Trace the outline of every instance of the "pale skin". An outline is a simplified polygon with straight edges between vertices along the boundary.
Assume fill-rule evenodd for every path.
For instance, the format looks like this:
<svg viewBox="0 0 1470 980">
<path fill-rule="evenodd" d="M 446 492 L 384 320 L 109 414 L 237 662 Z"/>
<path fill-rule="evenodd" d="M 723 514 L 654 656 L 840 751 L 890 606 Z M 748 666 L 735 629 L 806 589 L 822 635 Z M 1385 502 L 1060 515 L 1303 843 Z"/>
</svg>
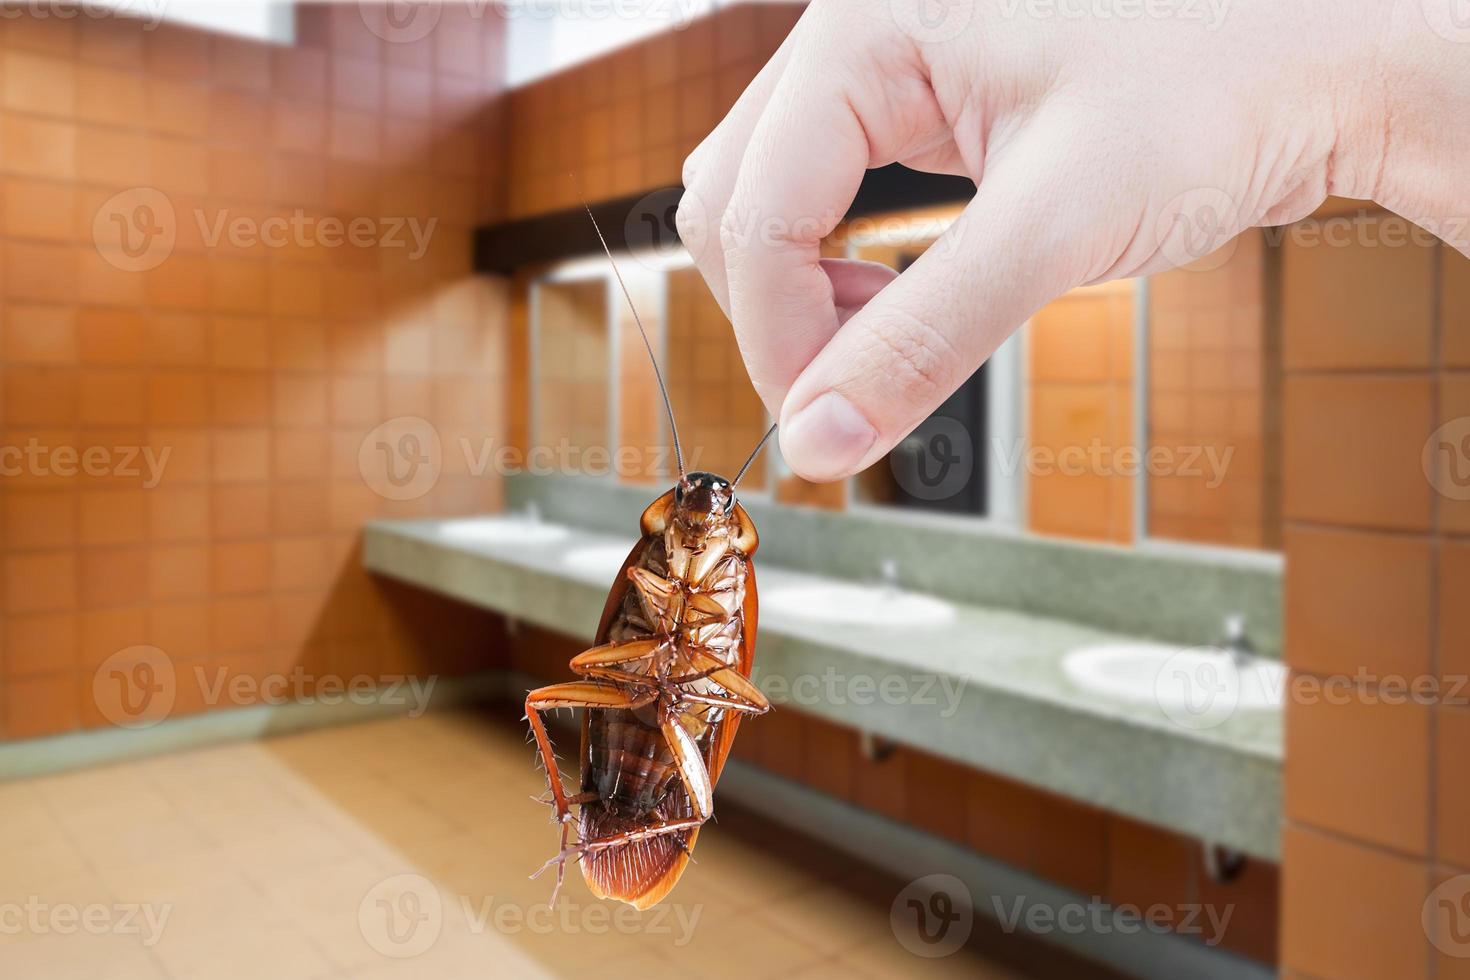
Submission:
<svg viewBox="0 0 1470 980">
<path fill-rule="evenodd" d="M 1014 0 L 814 0 L 783 45 L 722 122 L 685 162 L 679 229 L 714 294 L 731 319 L 753 384 L 780 427 L 781 452 L 797 474 L 816 481 L 839 479 L 875 463 L 932 411 L 1038 308 L 1075 286 L 1165 270 L 1201 258 L 1245 229 L 1302 220 L 1330 195 L 1374 201 L 1470 254 L 1470 24 L 1454 19 L 1453 0 L 1232 0 L 1215 5 L 1081 0 L 1068 4 Z M 866 169 L 892 163 L 974 179 L 977 195 L 939 242 L 901 276 L 871 263 L 819 258 L 819 244 L 845 214 Z"/>
</svg>

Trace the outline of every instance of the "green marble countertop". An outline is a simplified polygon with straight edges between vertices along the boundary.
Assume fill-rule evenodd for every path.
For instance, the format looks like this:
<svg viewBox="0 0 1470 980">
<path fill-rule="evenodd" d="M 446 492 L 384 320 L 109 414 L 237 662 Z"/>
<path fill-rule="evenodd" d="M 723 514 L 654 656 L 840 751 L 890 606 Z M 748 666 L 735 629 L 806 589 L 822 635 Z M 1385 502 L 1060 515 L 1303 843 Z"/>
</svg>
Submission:
<svg viewBox="0 0 1470 980">
<path fill-rule="evenodd" d="M 1101 807 L 1261 857 L 1278 860 L 1281 799 L 1282 723 L 1280 711 L 1238 712 L 1213 728 L 1176 726 L 1157 706 L 1107 701 L 1076 686 L 1061 668 L 1064 653 L 1085 645 L 1133 640 L 1130 636 L 1024 612 L 952 601 L 954 616 L 939 625 L 897 627 L 822 623 L 785 613 L 767 598 L 784 589 L 842 580 L 757 562 L 761 607 L 755 679 L 777 703 Z M 616 567 L 586 567 L 567 562 L 566 555 L 587 547 L 631 548 L 632 538 L 572 527 L 562 540 L 535 544 L 470 543 L 445 535 L 443 520 L 374 521 L 365 528 L 364 565 L 375 572 L 564 633 L 591 637 Z"/>
</svg>

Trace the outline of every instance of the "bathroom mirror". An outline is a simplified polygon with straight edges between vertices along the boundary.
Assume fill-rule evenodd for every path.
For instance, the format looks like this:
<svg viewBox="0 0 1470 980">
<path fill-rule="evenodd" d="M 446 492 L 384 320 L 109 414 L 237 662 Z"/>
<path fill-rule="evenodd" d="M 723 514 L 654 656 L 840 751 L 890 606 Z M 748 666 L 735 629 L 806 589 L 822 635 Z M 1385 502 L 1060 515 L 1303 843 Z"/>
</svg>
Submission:
<svg viewBox="0 0 1470 980">
<path fill-rule="evenodd" d="M 605 259 L 590 258 L 561 266 L 531 281 L 530 326 L 532 357 L 532 444 L 553 460 L 559 471 L 643 483 L 664 483 L 677 471 L 665 409 L 643 339 L 628 300 L 632 300 L 667 383 L 688 470 L 705 470 L 734 477 L 771 422 L 750 382 L 727 320 L 686 253 L 619 255 L 620 284 Z M 769 478 L 769 463 L 764 455 L 753 463 L 741 484 L 744 493 L 763 491 Z"/>
<path fill-rule="evenodd" d="M 1275 551 L 1280 549 L 1280 355 L 1270 300 L 1273 263 L 1263 232 L 1250 232 L 1196 264 L 1145 279 L 1121 280 L 1074 290 L 1043 308 L 890 456 L 851 480 L 851 504 L 979 517 L 1021 531 L 1144 547 L 1199 546 Z M 903 269 L 936 243 L 958 209 L 934 208 L 854 221 L 846 229 L 845 254 Z"/>
<path fill-rule="evenodd" d="M 554 456 L 583 459 L 608 447 L 614 423 L 607 277 L 596 271 L 567 270 L 531 284 L 531 445 L 545 448 Z"/>
<path fill-rule="evenodd" d="M 1040 310 L 934 413 L 883 459 L 816 503 L 989 522 L 1021 532 L 1146 548 L 1227 548 L 1269 552 L 1280 550 L 1280 354 L 1271 298 L 1274 257 L 1263 232 L 1251 232 L 1192 266 L 1149 277 L 1077 288 Z M 568 263 L 532 285 L 534 441 L 551 445 L 612 447 L 572 470 L 640 482 L 662 482 L 674 471 L 664 413 L 642 338 L 604 258 Z M 733 475 L 770 422 L 747 377 L 729 324 L 685 252 L 665 249 L 658 254 L 620 254 L 618 267 L 638 307 L 668 383 L 689 467 Z M 947 247 L 943 234 L 959 208 L 945 205 L 848 221 L 829 239 L 826 254 L 886 263 L 900 272 L 930 249 Z M 756 463 L 743 483 L 747 493 L 791 484 L 775 446 Z M 783 492 L 780 499 L 813 501 Z"/>
</svg>

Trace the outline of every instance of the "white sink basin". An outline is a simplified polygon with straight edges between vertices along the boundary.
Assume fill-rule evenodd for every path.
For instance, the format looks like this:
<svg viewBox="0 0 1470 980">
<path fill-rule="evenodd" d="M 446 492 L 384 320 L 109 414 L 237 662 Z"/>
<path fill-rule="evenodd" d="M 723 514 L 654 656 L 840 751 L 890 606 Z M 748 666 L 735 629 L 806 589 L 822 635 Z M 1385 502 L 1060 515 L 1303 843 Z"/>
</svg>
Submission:
<svg viewBox="0 0 1470 980">
<path fill-rule="evenodd" d="M 559 525 L 543 523 L 516 516 L 494 516 L 450 520 L 439 526 L 439 534 L 449 540 L 463 543 L 519 545 L 542 545 L 554 543 L 565 539 L 569 533 L 567 528 Z"/>
<path fill-rule="evenodd" d="M 954 607 L 942 600 L 889 587 L 830 583 L 775 588 L 760 595 L 761 614 L 771 612 L 813 622 L 880 627 L 922 627 L 943 625 L 954 620 Z"/>
<path fill-rule="evenodd" d="M 630 543 L 625 545 L 591 545 L 571 550 L 564 555 L 562 560 L 570 569 L 596 578 L 600 580 L 611 581 L 617 574 L 634 546 Z"/>
<path fill-rule="evenodd" d="M 1208 647 L 1183 648 L 1152 643 L 1120 643 L 1083 647 L 1068 653 L 1063 660 L 1064 673 L 1079 687 L 1103 697 L 1126 703 L 1156 705 L 1171 720 L 1188 728 L 1207 728 L 1221 723 L 1238 712 L 1278 711 L 1283 699 L 1288 674 L 1281 662 L 1252 656 L 1240 664 L 1225 650 Z"/>
</svg>

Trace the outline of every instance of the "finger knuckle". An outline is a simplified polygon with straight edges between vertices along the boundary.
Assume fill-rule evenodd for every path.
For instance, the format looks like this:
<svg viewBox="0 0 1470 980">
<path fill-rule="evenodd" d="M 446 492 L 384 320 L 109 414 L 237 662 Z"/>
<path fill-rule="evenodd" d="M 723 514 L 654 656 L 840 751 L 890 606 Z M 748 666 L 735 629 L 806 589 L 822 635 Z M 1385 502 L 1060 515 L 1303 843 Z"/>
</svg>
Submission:
<svg viewBox="0 0 1470 980">
<path fill-rule="evenodd" d="M 707 216 L 696 193 L 691 189 L 686 189 L 681 197 L 675 213 L 675 227 L 681 238 L 687 242 L 707 231 L 705 224 Z"/>
<path fill-rule="evenodd" d="M 681 182 L 686 189 L 694 187 L 698 179 L 701 159 L 703 155 L 704 144 L 702 143 L 688 154 L 681 167 Z"/>
<path fill-rule="evenodd" d="M 894 312 L 873 330 L 873 357 L 879 369 L 886 373 L 909 396 L 923 400 L 937 399 L 947 396 L 961 365 L 960 353 L 943 333 L 926 320 L 911 314 Z"/>
</svg>

